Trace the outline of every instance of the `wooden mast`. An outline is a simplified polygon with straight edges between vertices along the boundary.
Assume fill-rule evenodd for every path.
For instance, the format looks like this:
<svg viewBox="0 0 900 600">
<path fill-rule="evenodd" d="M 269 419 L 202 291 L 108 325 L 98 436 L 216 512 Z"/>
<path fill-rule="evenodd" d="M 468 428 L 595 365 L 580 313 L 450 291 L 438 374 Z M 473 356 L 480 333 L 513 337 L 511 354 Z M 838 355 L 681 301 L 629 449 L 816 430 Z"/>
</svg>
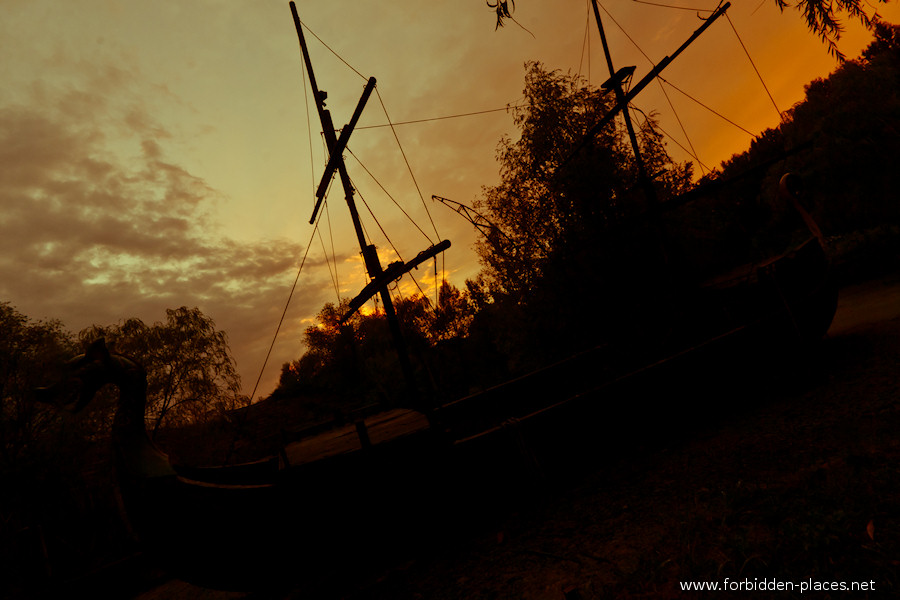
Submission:
<svg viewBox="0 0 900 600">
<path fill-rule="evenodd" d="M 630 114 L 626 107 L 623 111 L 623 117 L 629 137 L 637 165 L 639 181 L 644 193 L 649 207 L 654 208 L 658 202 L 657 195 L 646 170 Z M 613 64 L 610 51 L 599 11 L 597 0 L 592 0 L 593 11 L 599 32 L 608 68 L 610 78 L 605 85 L 613 88 L 617 104 L 623 104 L 625 95 L 621 85 L 624 77 L 618 76 Z"/>
<path fill-rule="evenodd" d="M 404 269 L 393 269 L 397 277 L 387 278 L 380 262 L 375 245 L 367 243 L 355 203 L 353 187 L 343 159 L 343 152 L 351 134 L 376 83 L 375 78 L 369 78 L 350 122 L 342 129 L 340 139 L 336 135 L 330 112 L 325 106 L 326 93 L 319 90 L 295 3 L 291 1 L 290 6 L 303 57 L 329 153 L 329 159 L 316 193 L 317 199 L 309 224 L 313 224 L 330 181 L 336 170 L 339 175 L 367 272 L 371 282 L 354 302 L 357 308 L 375 293 L 380 295 L 411 403 L 424 412 L 430 412 L 430 407 L 424 405 L 419 395 L 407 347 L 387 285 L 416 265 Z M 450 241 L 445 240 L 427 249 L 418 256 L 433 256 L 449 247 Z"/>
<path fill-rule="evenodd" d="M 619 111 L 627 110 L 628 104 L 682 52 L 694 41 L 716 20 L 724 14 L 731 6 L 730 2 L 725 2 L 709 17 L 703 23 L 678 49 L 670 55 L 665 57 L 646 75 L 616 102 L 615 106 L 596 124 L 586 133 L 582 140 L 572 151 L 562 164 L 566 164 L 579 152 L 607 125 L 615 118 Z M 619 79 L 618 73 L 613 79 Z"/>
</svg>

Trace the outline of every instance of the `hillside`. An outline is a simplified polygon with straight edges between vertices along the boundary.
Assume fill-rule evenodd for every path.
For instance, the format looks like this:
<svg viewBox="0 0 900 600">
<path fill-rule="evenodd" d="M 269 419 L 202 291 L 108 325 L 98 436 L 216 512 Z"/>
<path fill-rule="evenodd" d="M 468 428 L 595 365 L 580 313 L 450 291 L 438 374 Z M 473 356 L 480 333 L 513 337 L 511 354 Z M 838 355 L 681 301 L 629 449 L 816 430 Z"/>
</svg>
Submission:
<svg viewBox="0 0 900 600">
<path fill-rule="evenodd" d="M 521 598 L 525 599 L 688 598 L 703 595 L 680 591 L 680 582 L 742 580 L 873 582 L 876 592 L 897 592 L 900 544 L 899 489 L 896 477 L 900 448 L 895 433 L 900 424 L 900 277 L 900 273 L 843 288 L 835 322 L 810 364 L 780 373 L 753 372 L 720 393 L 725 412 L 714 418 L 698 418 L 653 439 L 635 439 L 615 452 L 583 457 L 578 477 L 562 480 L 553 477 L 524 505 L 489 523 L 474 536 L 436 542 L 435 548 L 413 549 L 391 569 L 334 576 L 284 594 L 283 598 L 328 597 L 368 600 Z M 172 580 L 140 598 L 233 598 L 242 596 L 202 591 Z"/>
</svg>

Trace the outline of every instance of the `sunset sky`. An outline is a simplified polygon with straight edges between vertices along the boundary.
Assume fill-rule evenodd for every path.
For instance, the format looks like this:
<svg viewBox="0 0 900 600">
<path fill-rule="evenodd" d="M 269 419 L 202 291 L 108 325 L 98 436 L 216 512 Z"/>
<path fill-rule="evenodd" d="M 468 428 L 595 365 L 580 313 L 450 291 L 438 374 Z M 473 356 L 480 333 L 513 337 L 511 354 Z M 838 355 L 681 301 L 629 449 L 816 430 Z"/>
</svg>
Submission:
<svg viewBox="0 0 900 600">
<path fill-rule="evenodd" d="M 255 383 L 308 242 L 313 240 L 283 327 L 256 396 L 272 392 L 282 364 L 302 354 L 302 332 L 325 302 L 355 295 L 366 284 L 342 192 L 335 184 L 317 237 L 308 223 L 324 161 L 318 118 L 308 96 L 297 38 L 287 1 L 243 2 L 10 1 L 0 11 L 0 298 L 33 319 L 59 319 L 72 331 L 138 316 L 148 323 L 165 320 L 165 308 L 197 306 L 227 332 L 248 395 Z M 439 266 L 458 287 L 480 269 L 472 247 L 477 234 L 465 220 L 431 199 L 432 193 L 472 205 L 483 187 L 499 182 L 495 151 L 502 135 L 517 136 L 510 113 L 502 109 L 521 100 L 525 61 L 538 60 L 550 68 L 580 73 L 597 86 L 609 77 L 588 0 L 518 0 L 513 22 L 495 32 L 493 12 L 480 0 L 450 2 L 299 0 L 298 11 L 305 24 L 316 75 L 338 128 L 348 121 L 369 75 L 379 81 L 345 155 L 352 180 L 405 261 L 441 238 L 454 243 Z M 794 9 L 781 14 L 772 0 L 738 2 L 717 22 L 662 74 L 666 80 L 754 134 L 777 124 L 780 118 L 734 33 L 736 28 L 781 112 L 802 99 L 804 84 L 833 70 L 837 64 Z M 605 0 L 603 16 L 616 67 L 636 65 L 638 80 L 658 61 L 678 47 L 701 23 L 696 12 L 619 0 Z M 682 147 L 692 147 L 707 168 L 747 148 L 752 138 L 670 87 L 667 92 L 689 137 L 689 142 L 655 82 L 634 103 L 645 112 L 657 111 L 675 160 L 689 160 Z M 839 47 L 851 58 L 867 45 L 871 35 L 850 21 Z M 360 212 L 385 264 L 397 258 L 361 200 Z M 422 289 L 434 296 L 434 262 L 414 272 Z M 669 4 L 714 10 L 715 0 L 676 0 Z M 337 252 L 337 291 L 322 248 Z M 415 179 L 411 176 L 390 127 L 387 114 L 394 123 L 428 120 L 394 127 Z M 879 10 L 886 21 L 900 22 L 898 2 Z M 492 110 L 461 118 L 432 119 Z M 338 60 L 312 33 L 346 61 Z M 403 293 L 415 289 L 407 278 Z"/>
</svg>

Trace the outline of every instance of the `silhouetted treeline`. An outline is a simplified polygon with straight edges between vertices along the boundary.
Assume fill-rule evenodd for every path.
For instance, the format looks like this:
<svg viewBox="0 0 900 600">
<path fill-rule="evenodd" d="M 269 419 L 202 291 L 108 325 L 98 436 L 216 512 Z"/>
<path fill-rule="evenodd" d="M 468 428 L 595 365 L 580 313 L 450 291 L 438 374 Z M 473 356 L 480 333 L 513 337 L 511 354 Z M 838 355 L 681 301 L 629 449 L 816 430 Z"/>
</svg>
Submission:
<svg viewBox="0 0 900 600">
<path fill-rule="evenodd" d="M 713 178 L 726 180 L 793 149 L 800 149 L 761 177 L 749 178 L 737 188 L 749 210 L 771 210 L 771 193 L 780 171 L 787 170 L 801 175 L 806 187 L 805 196 L 810 209 L 829 241 L 830 251 L 846 276 L 853 276 L 856 272 L 895 265 L 899 255 L 900 217 L 900 170 L 896 168 L 900 155 L 900 27 L 880 21 L 874 28 L 874 40 L 858 58 L 841 64 L 827 79 L 818 79 L 806 85 L 806 98 L 785 113 L 785 120 L 779 127 L 765 131 L 747 151 L 728 160 Z"/>
<path fill-rule="evenodd" d="M 56 321 L 34 322 L 5 302 L 0 307 L 0 451 L 0 583 L 0 596 L 32 595 L 52 581 L 74 576 L 89 570 L 124 539 L 124 531 L 113 522 L 116 513 L 113 495 L 96 492 L 111 489 L 111 472 L 94 466 L 105 459 L 109 448 L 97 440 L 103 439 L 102 427 L 108 420 L 108 406 L 86 411 L 82 419 L 72 420 L 56 408 L 36 400 L 34 387 L 47 384 L 77 348 L 75 338 Z"/>
<path fill-rule="evenodd" d="M 142 362 L 149 375 L 148 400 L 151 432 L 165 434 L 172 424 L 209 423 L 240 404 L 238 381 L 224 332 L 217 330 L 212 320 L 197 309 L 182 308 L 167 311 L 167 322 L 146 325 L 138 319 L 129 319 L 118 325 L 89 327 L 75 336 L 58 321 L 33 321 L 7 303 L 0 303 L 0 597 L 66 596 L 68 585 L 84 577 L 90 591 L 92 572 L 132 556 L 139 550 L 120 517 L 114 489 L 109 433 L 115 406 L 116 390 L 107 390 L 77 415 L 69 407 L 48 401 L 36 389 L 57 382 L 66 361 L 99 336 L 105 336 L 112 346 Z M 230 432 L 220 419 L 185 440 L 194 447 L 178 446 L 175 453 L 195 460 L 214 443 L 197 441 L 213 426 L 226 441 Z"/>
<path fill-rule="evenodd" d="M 317 316 L 316 323 L 306 329 L 304 340 L 307 350 L 300 359 L 283 365 L 279 385 L 272 398 L 304 395 L 310 408 L 309 419 L 313 421 L 332 418 L 337 412 L 347 412 L 367 406 L 387 406 L 395 404 L 404 391 L 405 382 L 398 363 L 393 339 L 383 312 L 367 313 L 356 312 L 342 325 L 341 318 L 347 311 L 349 300 L 343 300 L 340 305 L 327 303 Z M 466 340 L 478 338 L 478 294 L 462 291 L 445 281 L 439 290 L 437 305 L 420 294 L 395 301 L 395 307 L 421 390 L 444 389 L 445 395 L 466 393 L 489 367 L 475 362 L 486 357 L 467 353 L 462 348 Z M 439 366 L 454 363 L 459 371 L 469 373 L 466 377 L 445 378 L 449 372 Z"/>
</svg>

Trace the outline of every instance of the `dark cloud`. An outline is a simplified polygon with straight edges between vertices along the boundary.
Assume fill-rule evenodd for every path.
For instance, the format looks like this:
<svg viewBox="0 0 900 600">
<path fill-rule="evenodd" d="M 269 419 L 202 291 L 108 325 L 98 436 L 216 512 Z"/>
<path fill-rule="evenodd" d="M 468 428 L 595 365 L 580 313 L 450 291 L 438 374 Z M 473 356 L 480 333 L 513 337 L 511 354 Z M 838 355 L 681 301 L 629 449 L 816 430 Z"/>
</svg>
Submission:
<svg viewBox="0 0 900 600">
<path fill-rule="evenodd" d="M 167 160 L 163 142 L 171 136 L 136 105 L 118 111 L 98 93 L 75 89 L 51 90 L 39 85 L 40 102 L 0 107 L 0 265 L 0 300 L 8 301 L 33 318 L 59 318 L 74 331 L 92 324 L 109 324 L 134 316 L 150 322 L 164 319 L 166 307 L 198 306 L 228 332 L 239 366 L 251 387 L 275 327 L 303 252 L 300 244 L 283 240 L 240 243 L 217 234 L 213 216 L 220 194 L 201 179 Z M 321 303 L 319 292 L 331 284 L 321 277 L 306 276 L 296 297 L 294 315 L 314 314 Z M 281 361 L 297 358 L 301 327 L 296 316 L 287 326 L 288 345 L 277 355 L 265 381 L 272 388 Z M 123 78 L 119 71 L 105 71 L 107 78 Z"/>
</svg>

